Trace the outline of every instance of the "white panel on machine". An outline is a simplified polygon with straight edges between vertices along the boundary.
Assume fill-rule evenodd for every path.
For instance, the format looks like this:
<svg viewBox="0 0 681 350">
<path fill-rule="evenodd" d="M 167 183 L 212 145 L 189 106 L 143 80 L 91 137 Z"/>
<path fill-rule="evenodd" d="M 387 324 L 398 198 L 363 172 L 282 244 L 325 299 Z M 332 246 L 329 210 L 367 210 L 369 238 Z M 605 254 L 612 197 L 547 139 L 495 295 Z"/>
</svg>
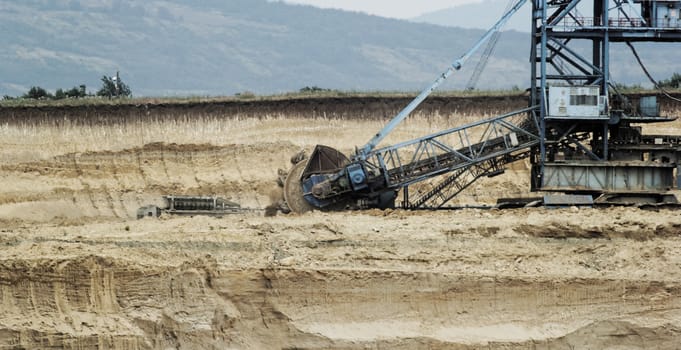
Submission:
<svg viewBox="0 0 681 350">
<path fill-rule="evenodd" d="M 641 3 L 641 13 L 643 18 L 649 26 L 660 28 L 681 28 L 681 0 L 659 0 L 655 1 L 645 0 L 634 0 L 634 3 Z"/>
<path fill-rule="evenodd" d="M 555 86 L 549 86 L 549 118 L 561 118 L 590 119 L 607 118 L 604 112 L 605 108 L 605 99 L 601 98 L 599 88 L 594 86 L 573 86 L 569 87 Z"/>
</svg>

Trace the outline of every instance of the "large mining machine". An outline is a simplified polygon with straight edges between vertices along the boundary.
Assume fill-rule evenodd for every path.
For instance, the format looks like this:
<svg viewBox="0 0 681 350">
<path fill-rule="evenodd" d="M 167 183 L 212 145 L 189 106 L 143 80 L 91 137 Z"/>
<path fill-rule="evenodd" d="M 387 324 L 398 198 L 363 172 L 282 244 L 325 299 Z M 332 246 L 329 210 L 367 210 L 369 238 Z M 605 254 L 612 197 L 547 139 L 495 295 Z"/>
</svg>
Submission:
<svg viewBox="0 0 681 350">
<path fill-rule="evenodd" d="M 360 147 L 349 157 L 330 147 L 318 145 L 307 158 L 296 163 L 282 182 L 286 204 L 292 211 L 300 213 L 313 209 L 380 208 L 394 207 L 399 194 L 404 208 L 440 208 L 477 179 L 501 173 L 509 163 L 528 158 L 531 163 L 531 190 L 597 197 L 616 202 L 664 201 L 670 198 L 666 193 L 681 183 L 680 161 L 681 136 L 642 134 L 640 124 L 674 121 L 659 114 L 658 95 L 641 97 L 636 101 L 620 94 L 610 75 L 610 47 L 614 42 L 628 46 L 643 71 L 658 88 L 635 49 L 634 44 L 640 42 L 681 42 L 681 0 L 532 0 L 529 104 L 527 108 L 397 144 L 378 148 L 379 144 L 393 130 L 446 79 L 456 71 L 518 11 L 528 0 L 519 0 L 464 54 L 396 116 L 366 144 Z M 418 185 L 419 189 L 410 195 L 410 186 Z"/>
</svg>

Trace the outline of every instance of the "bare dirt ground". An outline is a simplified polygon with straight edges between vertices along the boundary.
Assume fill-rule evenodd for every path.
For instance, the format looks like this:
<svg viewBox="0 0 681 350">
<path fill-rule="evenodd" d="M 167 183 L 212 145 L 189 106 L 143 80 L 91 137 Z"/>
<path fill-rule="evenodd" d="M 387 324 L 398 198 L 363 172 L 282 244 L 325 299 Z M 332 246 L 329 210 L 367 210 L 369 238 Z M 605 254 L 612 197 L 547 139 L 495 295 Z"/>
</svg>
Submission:
<svg viewBox="0 0 681 350">
<path fill-rule="evenodd" d="M 413 212 L 399 210 L 264 216 L 261 210 L 221 218 L 181 217 L 135 220 L 135 210 L 142 205 L 157 202 L 162 194 L 216 194 L 254 209 L 263 209 L 279 194 L 275 180 L 278 168 L 288 168 L 290 155 L 320 143 L 348 152 L 367 141 L 382 125 L 384 118 L 350 118 L 306 117 L 302 114 L 249 116 L 203 114 L 146 119 L 133 118 L 92 123 L 68 117 L 3 122 L 0 129 L 0 348 L 222 349 L 678 349 L 681 342 L 681 212 L 672 210 L 642 210 L 633 208 L 476 210 Z M 493 203 L 497 197 L 530 196 L 527 163 L 514 164 L 504 175 L 476 183 L 458 199 L 459 203 Z M 393 135 L 388 143 L 415 137 L 480 118 L 468 113 L 458 114 L 455 109 L 419 112 Z M 680 122 L 654 131 L 681 134 Z"/>
</svg>

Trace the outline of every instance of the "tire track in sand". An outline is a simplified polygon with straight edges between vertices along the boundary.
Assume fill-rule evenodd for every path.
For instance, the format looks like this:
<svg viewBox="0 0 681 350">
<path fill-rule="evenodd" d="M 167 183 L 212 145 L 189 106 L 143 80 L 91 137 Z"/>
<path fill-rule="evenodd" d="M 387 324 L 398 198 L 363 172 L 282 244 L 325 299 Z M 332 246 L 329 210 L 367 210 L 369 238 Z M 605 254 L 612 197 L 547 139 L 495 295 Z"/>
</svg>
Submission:
<svg viewBox="0 0 681 350">
<path fill-rule="evenodd" d="M 94 198 L 90 184 L 85 181 L 84 177 L 84 173 L 78 161 L 78 154 L 74 152 L 72 156 L 73 165 L 79 180 L 87 198 L 89 199 L 91 206 L 96 211 L 98 215 L 102 214 L 100 209 L 96 202 L 95 198 Z"/>
<path fill-rule="evenodd" d="M 234 161 L 234 167 L 238 174 L 238 180 L 242 183 L 247 184 L 251 191 L 252 197 L 256 204 L 256 208 L 265 208 L 260 201 L 258 193 L 258 189 L 257 182 L 253 181 L 249 179 L 246 179 L 240 166 L 238 161 Z M 242 193 L 243 191 L 239 189 L 239 200 L 242 201 L 243 199 Z M 251 198 L 247 198 L 247 200 L 249 199 Z"/>
<path fill-rule="evenodd" d="M 111 193 L 111 192 L 106 185 L 102 185 L 101 189 L 108 208 L 111 212 L 113 216 L 117 218 L 121 218 L 124 217 L 117 213 L 115 206 L 115 202 L 116 202 Z"/>
<path fill-rule="evenodd" d="M 198 177 L 198 173 L 197 171 L 198 165 L 195 160 L 194 157 L 194 153 L 193 151 L 189 151 L 187 155 L 188 157 L 189 163 L 197 188 L 201 189 L 202 187 L 201 181 Z M 211 184 L 207 182 L 205 182 L 207 188 L 213 192 L 214 192 L 214 188 L 212 188 Z M 214 195 L 216 193 L 210 193 Z"/>
<path fill-rule="evenodd" d="M 200 191 L 201 189 L 201 185 L 199 179 L 198 179 L 195 165 L 193 161 L 193 155 L 194 151 L 190 149 L 186 151 L 182 151 L 178 148 L 175 148 L 174 152 L 175 160 L 176 164 L 180 164 L 182 159 L 182 165 L 185 166 L 185 165 L 189 167 L 189 172 L 193 177 L 192 179 L 194 182 L 193 186 Z M 175 174 L 178 178 L 180 183 L 189 188 L 188 184 L 184 183 L 182 174 L 179 171 Z"/>
<path fill-rule="evenodd" d="M 122 211 L 122 214 L 117 214 L 114 212 L 118 218 L 131 218 L 131 216 L 128 212 L 126 208 L 125 202 L 123 198 L 123 195 L 128 189 L 125 183 L 121 180 L 120 169 L 123 169 L 116 162 L 117 155 L 113 155 L 111 158 L 112 174 L 117 185 L 115 189 L 118 200 L 119 210 Z M 111 198 L 112 202 L 116 199 Z M 109 196 L 112 196 L 109 190 Z M 111 208 L 114 210 L 116 208 Z"/>
<path fill-rule="evenodd" d="M 212 187 L 213 192 L 216 192 L 218 187 L 218 183 L 222 184 L 226 183 L 226 180 L 223 169 L 221 167 L 222 162 L 221 161 L 220 154 L 220 150 L 216 150 L 218 149 L 212 151 L 214 160 L 213 159 L 213 164 L 215 168 L 219 170 L 220 176 L 220 181 L 215 183 L 213 189 Z M 237 197 L 237 201 L 239 200 Z"/>
<path fill-rule="evenodd" d="M 137 149 L 133 151 L 135 155 L 137 160 L 137 170 L 138 170 L 144 184 L 144 189 L 148 189 L 149 187 L 149 182 L 148 177 L 145 173 L 143 169 L 141 157 L 141 150 Z M 137 196 L 137 197 L 139 201 L 139 196 Z"/>
<path fill-rule="evenodd" d="M 170 176 L 168 170 L 168 166 L 165 153 L 165 145 L 161 145 L 161 147 L 159 147 L 160 156 L 163 169 L 165 176 L 165 177 L 170 184 L 171 182 Z"/>
</svg>

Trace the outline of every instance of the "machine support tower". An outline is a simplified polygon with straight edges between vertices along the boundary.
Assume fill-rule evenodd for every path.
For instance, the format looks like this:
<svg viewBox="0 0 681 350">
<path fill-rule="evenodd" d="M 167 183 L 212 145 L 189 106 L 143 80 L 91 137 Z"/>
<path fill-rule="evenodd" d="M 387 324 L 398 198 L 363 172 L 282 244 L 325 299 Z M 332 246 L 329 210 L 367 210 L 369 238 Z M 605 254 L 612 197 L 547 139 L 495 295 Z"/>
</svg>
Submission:
<svg viewBox="0 0 681 350">
<path fill-rule="evenodd" d="M 674 186 L 674 172 L 679 162 L 679 137 L 642 135 L 640 125 L 644 123 L 666 122 L 674 119 L 660 116 L 656 96 L 645 96 L 635 100 L 622 96 L 610 76 L 610 61 L 611 43 L 630 47 L 632 51 L 631 69 L 641 69 L 633 58 L 637 56 L 632 42 L 681 42 L 681 0 L 652 1 L 634 0 L 633 4 L 627 0 L 532 0 L 530 105 L 538 106 L 538 130 L 540 142 L 532 151 L 532 190 L 552 192 L 603 194 L 634 201 L 659 196 Z"/>
</svg>

